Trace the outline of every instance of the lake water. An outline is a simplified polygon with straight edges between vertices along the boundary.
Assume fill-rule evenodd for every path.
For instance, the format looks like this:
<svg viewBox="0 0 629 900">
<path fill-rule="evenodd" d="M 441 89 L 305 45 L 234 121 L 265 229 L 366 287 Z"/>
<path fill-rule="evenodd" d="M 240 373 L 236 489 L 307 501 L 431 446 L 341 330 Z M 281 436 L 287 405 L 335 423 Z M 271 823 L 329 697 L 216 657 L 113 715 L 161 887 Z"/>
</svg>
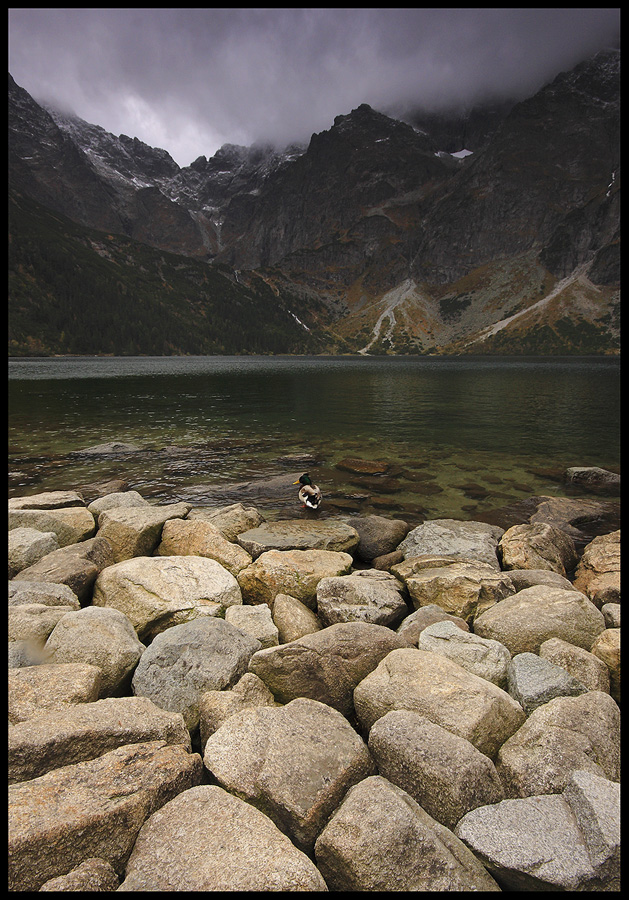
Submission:
<svg viewBox="0 0 629 900">
<path fill-rule="evenodd" d="M 574 496 L 561 477 L 568 466 L 593 465 L 620 471 L 620 368 L 618 359 L 479 359 L 344 357 L 163 357 L 129 358 L 10 359 L 9 364 L 9 464 L 11 497 L 122 478 L 148 498 L 162 502 L 186 499 L 196 505 L 217 506 L 241 499 L 259 506 L 268 519 L 301 514 L 295 488 L 264 497 L 263 480 L 309 471 L 325 494 L 321 515 L 372 513 L 406 518 L 411 524 L 437 516 L 467 519 L 532 495 Z M 113 440 L 139 445 L 144 451 L 111 458 L 79 458 L 71 453 Z M 346 458 L 387 461 L 390 473 L 380 476 L 357 475 L 337 467 Z M 254 502 L 232 485 L 251 480 L 259 486 Z M 298 454 L 309 462 L 285 459 Z"/>
</svg>

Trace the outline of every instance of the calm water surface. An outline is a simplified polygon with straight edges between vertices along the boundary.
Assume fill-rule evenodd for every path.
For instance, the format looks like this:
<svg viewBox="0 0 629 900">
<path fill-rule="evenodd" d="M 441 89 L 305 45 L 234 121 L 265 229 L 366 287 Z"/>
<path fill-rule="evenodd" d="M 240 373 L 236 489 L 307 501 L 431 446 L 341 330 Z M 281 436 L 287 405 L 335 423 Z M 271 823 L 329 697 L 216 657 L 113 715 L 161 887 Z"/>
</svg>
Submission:
<svg viewBox="0 0 629 900">
<path fill-rule="evenodd" d="M 604 359 L 504 360 L 316 357 L 163 357 L 157 358 L 94 358 L 9 360 L 9 452 L 10 494 L 14 497 L 123 477 L 146 497 L 164 502 L 184 498 L 198 505 L 214 506 L 249 498 L 232 484 L 309 470 L 325 492 L 325 512 L 398 514 L 414 522 L 436 517 L 473 518 L 479 514 L 533 494 L 569 496 L 561 475 L 571 465 L 595 465 L 619 471 L 620 387 L 619 360 Z M 137 444 L 144 451 L 111 458 L 79 458 L 73 452 L 111 441 Z M 259 496 L 255 502 L 269 517 L 301 514 L 292 489 L 284 496 Z M 336 467 L 347 457 L 389 462 L 390 470 L 386 476 L 364 477 Z M 314 460 L 303 464 L 285 457 L 298 454 Z"/>
</svg>

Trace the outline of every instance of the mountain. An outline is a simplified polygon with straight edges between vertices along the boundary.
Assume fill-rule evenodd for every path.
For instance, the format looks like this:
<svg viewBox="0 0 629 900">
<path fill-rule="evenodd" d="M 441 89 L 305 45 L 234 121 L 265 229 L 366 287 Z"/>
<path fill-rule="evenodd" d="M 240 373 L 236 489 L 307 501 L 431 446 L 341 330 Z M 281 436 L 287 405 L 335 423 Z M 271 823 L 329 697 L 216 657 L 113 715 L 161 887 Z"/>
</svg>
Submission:
<svg viewBox="0 0 629 900">
<path fill-rule="evenodd" d="M 280 311 L 302 330 L 284 342 L 301 352 L 579 354 L 619 352 L 619 51 L 602 51 L 522 102 L 439 114 L 415 110 L 398 119 L 363 104 L 311 138 L 307 146 L 223 146 L 210 160 L 202 156 L 183 169 L 164 151 L 39 105 L 9 77 L 10 183 L 24 214 L 26 202 L 36 203 L 78 225 L 145 246 L 129 259 L 152 251 L 179 255 L 183 268 L 196 264 L 204 274 L 219 273 L 237 290 L 251 291 L 273 319 Z M 93 236 L 83 242 L 86 254 L 98 242 Z M 30 277 L 37 282 L 41 274 L 31 268 Z M 123 278 L 133 279 L 131 262 Z M 134 288 L 127 297 L 133 309 Z"/>
</svg>

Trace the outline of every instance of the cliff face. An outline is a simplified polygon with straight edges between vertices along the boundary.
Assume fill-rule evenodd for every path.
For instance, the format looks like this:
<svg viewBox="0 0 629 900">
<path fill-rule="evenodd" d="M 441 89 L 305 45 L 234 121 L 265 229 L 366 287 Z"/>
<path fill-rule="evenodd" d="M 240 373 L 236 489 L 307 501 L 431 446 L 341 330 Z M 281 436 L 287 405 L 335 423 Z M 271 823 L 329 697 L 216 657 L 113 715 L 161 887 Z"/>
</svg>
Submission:
<svg viewBox="0 0 629 900">
<path fill-rule="evenodd" d="M 244 280 L 260 276 L 276 294 L 285 291 L 324 303 L 329 316 L 317 322 L 345 350 L 380 352 L 615 352 L 618 343 L 619 263 L 619 52 L 606 50 L 556 79 L 532 97 L 515 105 L 447 116 L 414 113 L 411 125 L 364 106 L 337 117 L 329 130 L 313 135 L 307 147 L 277 148 L 224 146 L 212 159 L 200 158 L 180 169 L 166 152 L 42 108 L 10 80 L 10 169 L 13 188 L 82 224 L 128 236 L 161 249 L 233 267 Z"/>
</svg>

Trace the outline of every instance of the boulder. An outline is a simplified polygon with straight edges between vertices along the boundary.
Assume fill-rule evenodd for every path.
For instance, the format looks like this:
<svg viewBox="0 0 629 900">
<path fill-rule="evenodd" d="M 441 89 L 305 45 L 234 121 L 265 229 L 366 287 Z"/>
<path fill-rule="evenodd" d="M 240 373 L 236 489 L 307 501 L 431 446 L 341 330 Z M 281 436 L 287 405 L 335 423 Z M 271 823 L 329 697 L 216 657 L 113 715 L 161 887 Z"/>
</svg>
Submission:
<svg viewBox="0 0 629 900">
<path fill-rule="evenodd" d="M 325 550 L 352 553 L 359 543 L 358 533 L 353 527 L 339 520 L 327 519 L 316 521 L 297 519 L 299 520 L 283 520 L 263 523 L 256 527 L 239 534 L 237 540 L 241 547 L 255 559 L 265 552 L 271 550 Z"/>
<path fill-rule="evenodd" d="M 191 508 L 189 503 L 177 503 L 163 506 L 118 507 L 101 512 L 98 518 L 98 536 L 107 539 L 112 548 L 115 562 L 120 562 L 134 557 L 151 555 L 159 543 L 165 521 L 175 518 L 184 518 Z"/>
<path fill-rule="evenodd" d="M 311 852 L 318 834 L 351 785 L 374 773 L 375 767 L 365 744 L 343 716 L 329 706 L 307 698 L 297 698 L 281 708 L 264 707 L 248 709 L 231 716 L 206 742 L 203 762 L 221 786 L 251 803 L 271 818 L 302 851 Z"/>
<path fill-rule="evenodd" d="M 493 639 L 503 643 L 513 655 L 524 652 L 538 653 L 540 645 L 549 638 L 557 637 L 589 651 L 597 635 L 604 629 L 604 617 L 581 592 L 560 589 L 545 585 L 538 585 L 518 592 L 485 611 L 474 622 L 474 632 L 482 637 Z"/>
<path fill-rule="evenodd" d="M 119 880 L 114 868 L 104 859 L 92 858 L 87 860 L 66 874 L 50 879 L 41 886 L 40 891 L 116 891 L 119 886 Z"/>
<path fill-rule="evenodd" d="M 601 608 L 607 628 L 620 628 L 620 603 L 605 603 Z"/>
<path fill-rule="evenodd" d="M 215 892 L 250 891 L 327 891 L 325 882 L 313 862 L 290 841 L 268 817 L 251 805 L 215 785 L 200 785 L 184 791 L 150 816 L 140 830 L 126 869 L 126 876 L 119 891 L 192 891 Z"/>
<path fill-rule="evenodd" d="M 508 574 L 499 572 L 488 564 L 463 562 L 454 562 L 449 565 L 437 568 L 422 568 L 404 580 L 413 604 L 417 608 L 426 605 L 436 604 L 445 611 L 470 623 L 483 612 L 515 592 Z M 394 566 L 393 571 L 398 572 L 400 567 Z"/>
<path fill-rule="evenodd" d="M 50 491 L 40 493 L 26 497 L 14 498 L 10 498 L 8 502 L 9 511 L 16 510 L 25 510 L 58 509 L 72 507 L 84 507 L 85 503 L 82 494 L 73 490 L 63 491 Z"/>
<path fill-rule="evenodd" d="M 259 641 L 262 649 L 278 645 L 278 630 L 273 620 L 270 608 L 264 604 L 255 606 L 236 605 L 227 608 L 225 612 L 225 621 Z"/>
<path fill-rule="evenodd" d="M 299 697 L 306 697 L 326 704 L 346 715 L 353 715 L 353 693 L 356 686 L 394 649 L 406 646 L 406 642 L 387 627 L 360 622 L 334 624 L 289 643 L 253 654 L 248 669 L 260 677 L 279 701 L 285 703 Z"/>
<path fill-rule="evenodd" d="M 271 550 L 261 554 L 249 567 L 239 572 L 238 579 L 244 602 L 252 604 L 265 603 L 273 609 L 274 598 L 278 593 L 289 594 L 302 602 L 309 608 L 314 609 L 316 602 L 316 592 L 318 584 L 322 578 L 348 574 L 352 564 L 352 558 L 348 553 L 324 550 L 291 550 L 287 551 Z"/>
<path fill-rule="evenodd" d="M 560 588 L 566 590 L 577 590 L 569 580 L 565 577 L 556 572 L 549 569 L 523 569 L 518 568 L 507 571 L 516 592 L 531 587 L 538 585 L 546 585 Z"/>
<path fill-rule="evenodd" d="M 156 636 L 144 653 L 135 671 L 132 682 L 133 694 L 151 699 L 160 708 L 181 713 L 191 732 L 198 727 L 200 697 L 207 691 L 224 689 L 233 685 L 245 673 L 252 654 L 261 648 L 258 641 L 221 619 L 203 617 L 169 628 Z"/>
<path fill-rule="evenodd" d="M 595 537 L 585 548 L 574 575 L 574 587 L 588 596 L 597 607 L 601 608 L 604 603 L 620 603 L 620 530 L 612 533 Z"/>
<path fill-rule="evenodd" d="M 223 616 L 228 606 L 243 603 L 240 588 L 234 576 L 215 560 L 193 556 L 174 556 L 170 557 L 139 557 L 112 565 L 100 574 L 94 586 L 93 606 L 118 609 L 128 617 L 141 640 L 149 641 L 168 628 L 199 617 Z"/>
<path fill-rule="evenodd" d="M 105 699 L 37 712 L 27 721 L 9 726 L 8 744 L 9 750 L 9 783 L 30 780 L 58 768 L 98 757 L 119 746 L 163 739 L 168 744 L 182 744 L 187 750 L 191 749 L 190 735 L 180 714 L 164 711 L 144 697 L 125 697 L 115 699 Z"/>
<path fill-rule="evenodd" d="M 507 648 L 497 641 L 485 639 L 475 634 L 463 631 L 454 621 L 441 621 L 428 626 L 420 633 L 418 641 L 418 649 L 440 654 L 452 660 L 468 671 L 495 684 L 502 689 L 507 690 L 511 656 Z"/>
<path fill-rule="evenodd" d="M 574 540 L 578 552 L 597 535 L 606 534 L 620 527 L 620 507 L 617 502 L 608 500 L 577 499 L 573 498 L 540 496 L 534 499 L 537 507 L 528 517 L 529 523 L 545 522 L 561 530 Z"/>
<path fill-rule="evenodd" d="M 40 604 L 26 604 L 9 606 L 8 623 L 8 636 L 9 642 L 18 641 L 25 641 L 36 647 L 42 648 L 56 625 L 66 613 L 74 612 L 73 608 L 60 606 L 52 607 Z"/>
<path fill-rule="evenodd" d="M 345 521 L 355 529 L 359 536 L 359 542 L 355 552 L 360 559 L 366 562 L 371 562 L 377 558 L 388 555 L 394 551 L 409 532 L 410 526 L 405 521 L 376 515 L 360 516 Z"/>
<path fill-rule="evenodd" d="M 179 793 L 199 783 L 203 771 L 200 756 L 188 752 L 183 745 L 166 745 L 163 740 L 120 747 L 94 759 L 57 769 L 32 780 L 9 786 L 9 891 L 34 891 L 51 878 L 65 874 L 86 860 L 97 856 L 109 862 L 118 874 L 122 873 L 141 825 L 150 814 Z"/>
<path fill-rule="evenodd" d="M 560 697 L 552 700 L 533 711 L 522 727 L 503 744 L 498 753 L 496 766 L 504 786 L 506 796 L 510 798 L 562 792 L 574 771 L 582 769 L 613 781 L 620 781 L 620 710 L 608 693 L 591 691 L 576 697 Z"/>
<path fill-rule="evenodd" d="M 599 491 L 605 493 L 617 493 L 620 489 L 620 475 L 614 472 L 595 466 L 588 466 L 584 467 L 570 467 L 566 469 L 565 478 L 568 483 L 586 487 L 591 490 Z"/>
<path fill-rule="evenodd" d="M 93 585 L 99 573 L 114 562 L 113 553 L 110 543 L 101 537 L 96 537 L 53 551 L 33 565 L 24 569 L 16 575 L 14 580 L 41 581 L 67 585 L 74 593 L 82 604 L 88 603 L 91 598 Z"/>
<path fill-rule="evenodd" d="M 43 581 L 14 581 L 9 582 L 8 599 L 9 606 L 28 604 L 40 604 L 50 606 L 61 606 L 79 609 L 80 603 L 75 593 L 66 584 L 56 584 Z"/>
<path fill-rule="evenodd" d="M 390 573 L 372 569 L 357 571 L 348 575 L 324 578 L 319 581 L 316 594 L 318 616 L 324 626 L 345 622 L 360 621 L 394 628 L 407 616 L 408 609 L 404 596 L 404 585 Z"/>
<path fill-rule="evenodd" d="M 59 548 L 57 536 L 53 531 L 45 532 L 29 527 L 17 527 L 9 531 L 8 546 L 8 575 L 9 579 L 13 578 L 19 571 L 38 562 L 41 558 Z"/>
<path fill-rule="evenodd" d="M 113 609 L 101 609 L 92 606 L 65 614 L 52 631 L 45 645 L 46 658 L 52 663 L 78 663 L 96 665 L 101 671 L 100 697 L 118 696 L 129 689 L 131 676 L 145 648 L 138 638 L 129 619 L 120 611 Z"/>
<path fill-rule="evenodd" d="M 498 542 L 504 532 L 502 528 L 481 522 L 465 521 L 450 519 L 436 519 L 427 521 L 411 530 L 399 546 L 406 558 L 414 556 L 429 555 L 438 555 L 489 563 L 495 570 L 500 568 L 496 552 Z"/>
<path fill-rule="evenodd" d="M 260 678 L 252 672 L 246 672 L 230 690 L 214 690 L 205 692 L 201 695 L 199 703 L 199 728 L 201 747 L 204 748 L 208 737 L 216 731 L 229 716 L 248 708 L 266 706 L 278 706 L 271 692 Z"/>
<path fill-rule="evenodd" d="M 573 571 L 577 563 L 577 557 L 573 540 L 561 530 L 546 523 L 539 522 L 534 524 L 524 524 L 512 526 L 502 536 L 498 544 L 497 553 L 503 569 L 548 569 L 565 577 L 568 573 Z"/>
<path fill-rule="evenodd" d="M 114 491 L 97 498 L 88 504 L 89 511 L 98 519 L 99 515 L 104 511 L 117 508 L 148 507 L 152 505 L 136 491 L 131 490 L 125 491 Z"/>
<path fill-rule="evenodd" d="M 96 522 L 92 513 L 83 506 L 76 506 L 59 509 L 30 509 L 14 510 L 9 512 L 9 531 L 15 528 L 27 528 L 46 533 L 55 533 L 59 549 L 92 537 L 96 531 Z"/>
<path fill-rule="evenodd" d="M 580 681 L 572 676 L 563 668 L 533 653 L 525 652 L 513 657 L 509 670 L 508 691 L 521 706 L 528 715 L 535 709 L 556 697 L 565 696 L 576 696 L 586 692 L 588 688 Z"/>
<path fill-rule="evenodd" d="M 475 807 L 498 802 L 504 798 L 504 791 L 494 764 L 468 741 L 439 726 L 418 713 L 405 710 L 394 710 L 381 717 L 372 727 L 369 735 L 368 746 L 378 768 L 379 774 L 407 792 L 432 818 L 452 830 L 461 817 Z"/>
<path fill-rule="evenodd" d="M 320 630 L 322 625 L 315 613 L 297 599 L 286 594 L 277 594 L 274 600 L 272 616 L 278 631 L 278 643 L 287 643 Z"/>
<path fill-rule="evenodd" d="M 456 735 L 465 738 L 489 758 L 493 758 L 501 745 L 518 729 L 525 719 L 524 711 L 507 693 L 491 683 L 467 671 L 456 663 L 438 654 L 412 648 L 392 650 L 357 686 L 354 692 L 354 704 L 357 716 L 363 728 L 369 730 L 380 717 L 391 710 L 402 709 L 417 712 Z"/>
<path fill-rule="evenodd" d="M 385 460 L 368 460 L 360 458 L 353 458 L 347 457 L 336 463 L 335 467 L 340 470 L 350 472 L 351 474 L 368 475 L 374 476 L 388 474 L 390 467 L 390 463 Z"/>
<path fill-rule="evenodd" d="M 610 682 L 609 671 L 603 661 L 592 653 L 558 638 L 550 638 L 541 644 L 539 650 L 539 656 L 561 667 L 587 687 L 588 690 L 602 691 L 609 693 Z"/>
<path fill-rule="evenodd" d="M 571 776 L 562 793 L 504 800 L 496 804 L 483 806 L 467 813 L 455 828 L 455 834 L 462 839 L 506 891 L 555 891 L 620 890 L 620 786 L 586 771 L 576 771 Z M 517 835 L 517 840 L 505 840 L 506 835 Z"/>
<path fill-rule="evenodd" d="M 317 865 L 331 891 L 496 891 L 500 888 L 477 859 L 452 832 L 437 822 L 403 790 L 379 775 L 369 777 L 352 787 L 316 841 L 315 854 Z"/>
<path fill-rule="evenodd" d="M 591 652 L 594 656 L 599 658 L 607 667 L 609 671 L 610 681 L 610 691 L 611 695 L 619 705 L 620 701 L 620 683 L 621 679 L 620 670 L 620 628 L 607 628 L 598 635 L 591 648 Z"/>
<path fill-rule="evenodd" d="M 445 612 L 442 607 L 435 604 L 429 604 L 416 610 L 404 619 L 397 629 L 397 633 L 405 639 L 409 644 L 417 646 L 420 635 L 425 628 L 437 622 L 446 621 L 452 622 L 465 632 L 469 632 L 469 626 L 463 619 Z"/>
<path fill-rule="evenodd" d="M 245 507 L 241 502 L 217 509 L 196 507 L 190 510 L 187 516 L 187 520 L 199 520 L 208 521 L 218 529 L 226 539 L 232 542 L 236 541 L 239 534 L 243 532 L 256 527 L 264 521 L 264 516 L 254 507 Z"/>
<path fill-rule="evenodd" d="M 8 701 L 8 715 L 10 724 L 26 721 L 36 714 L 47 710 L 63 708 L 67 706 L 92 702 L 98 699 L 101 683 L 101 669 L 94 665 L 77 663 L 44 664 L 13 669 L 9 670 Z"/>
<path fill-rule="evenodd" d="M 180 556 L 193 555 L 213 559 L 218 562 L 235 577 L 244 568 L 251 564 L 253 557 L 241 547 L 227 540 L 213 524 L 199 519 L 171 519 L 164 524 L 161 541 L 155 552 L 161 556 Z"/>
</svg>

